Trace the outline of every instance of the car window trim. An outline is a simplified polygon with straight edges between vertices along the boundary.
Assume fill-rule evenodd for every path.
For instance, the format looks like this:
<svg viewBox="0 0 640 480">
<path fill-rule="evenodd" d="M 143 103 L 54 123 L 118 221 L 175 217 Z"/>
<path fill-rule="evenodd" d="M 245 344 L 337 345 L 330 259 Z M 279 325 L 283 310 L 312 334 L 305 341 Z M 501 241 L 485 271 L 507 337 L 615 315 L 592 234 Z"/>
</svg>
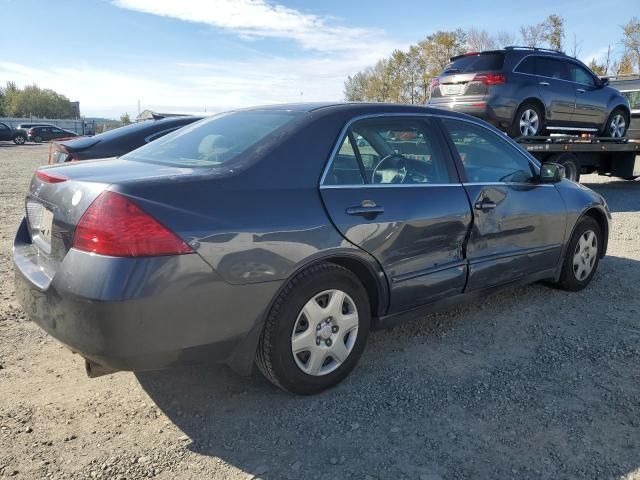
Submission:
<svg viewBox="0 0 640 480">
<path fill-rule="evenodd" d="M 525 75 L 560 81 L 580 85 L 590 85 L 570 80 L 546 76 L 547 75 L 533 74 L 523 72 L 515 71 L 525 59 L 530 57 L 541 58 L 549 58 L 555 60 L 562 61 L 566 61 L 577 65 L 582 66 L 581 64 L 577 62 L 572 59 L 563 59 L 557 58 L 551 55 L 530 54 L 525 56 L 513 67 L 512 72 L 513 73 L 521 75 Z"/>
<path fill-rule="evenodd" d="M 366 172 L 360 151 L 359 150 L 357 143 L 353 134 L 353 130 L 349 129 L 347 136 L 351 147 L 354 152 L 354 154 L 362 178 L 363 184 L 369 184 L 367 177 Z"/>
<path fill-rule="evenodd" d="M 426 118 L 431 118 L 438 119 L 440 115 L 431 113 L 410 113 L 388 112 L 386 113 L 365 114 L 351 118 L 342 128 L 337 140 L 332 149 L 329 158 L 324 167 L 319 183 L 319 189 L 330 188 L 361 188 L 365 187 L 376 188 L 399 187 L 403 188 L 408 187 L 424 187 L 461 186 L 461 179 L 457 173 L 457 169 L 452 169 L 451 167 L 454 160 L 448 150 L 446 143 L 443 146 L 442 139 L 435 140 L 440 143 L 440 147 L 445 158 L 447 172 L 450 178 L 450 183 L 430 183 L 408 184 L 378 184 L 370 183 L 362 185 L 325 185 L 325 180 L 342 145 L 348 132 L 351 130 L 351 126 L 356 122 L 367 119 L 389 117 Z M 441 128 L 438 121 L 436 124 L 436 130 L 441 134 Z"/>
</svg>

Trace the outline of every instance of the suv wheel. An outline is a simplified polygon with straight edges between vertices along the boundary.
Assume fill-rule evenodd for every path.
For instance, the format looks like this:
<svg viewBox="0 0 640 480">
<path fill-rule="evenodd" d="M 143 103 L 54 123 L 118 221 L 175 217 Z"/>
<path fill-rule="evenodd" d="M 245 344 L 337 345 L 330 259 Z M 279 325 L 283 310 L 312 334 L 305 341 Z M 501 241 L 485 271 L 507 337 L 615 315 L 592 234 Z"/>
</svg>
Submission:
<svg viewBox="0 0 640 480">
<path fill-rule="evenodd" d="M 364 349 L 370 326 L 370 307 L 366 291 L 356 276 L 343 267 L 328 263 L 322 263 L 311 267 L 295 276 L 277 297 L 267 319 L 257 350 L 256 364 L 266 378 L 280 388 L 293 393 L 306 395 L 317 393 L 338 383 L 346 377 L 356 364 Z"/>
<path fill-rule="evenodd" d="M 603 136 L 614 138 L 621 138 L 626 135 L 627 129 L 629 122 L 628 117 L 625 111 L 620 108 L 616 108 L 610 115 L 604 127 Z"/>
<path fill-rule="evenodd" d="M 533 103 L 526 103 L 520 107 L 516 113 L 513 123 L 510 129 L 509 134 L 513 139 L 521 136 L 536 136 L 540 135 L 543 129 L 544 118 L 541 110 L 539 106 Z"/>
</svg>

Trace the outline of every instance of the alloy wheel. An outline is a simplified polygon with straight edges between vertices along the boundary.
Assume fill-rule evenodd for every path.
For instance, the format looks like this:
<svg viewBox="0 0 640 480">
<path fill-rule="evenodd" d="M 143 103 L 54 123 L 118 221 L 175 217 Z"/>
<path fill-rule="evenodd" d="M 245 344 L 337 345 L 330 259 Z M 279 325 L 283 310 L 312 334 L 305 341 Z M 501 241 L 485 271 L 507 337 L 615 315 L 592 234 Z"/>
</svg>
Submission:
<svg viewBox="0 0 640 480">
<path fill-rule="evenodd" d="M 291 341 L 291 349 L 295 362 L 302 371 L 310 375 L 317 376 L 325 375 L 334 371 L 347 360 L 355 345 L 358 332 L 359 320 L 356 304 L 350 296 L 341 290 L 331 289 L 317 294 L 307 302 L 299 313 L 292 332 Z"/>
<path fill-rule="evenodd" d="M 610 136 L 615 138 L 619 138 L 623 137 L 626 129 L 626 122 L 624 116 L 621 114 L 616 114 L 612 119 L 609 127 L 610 129 Z"/>
<path fill-rule="evenodd" d="M 581 236 L 574 251 L 573 262 L 573 270 L 575 278 L 580 281 L 584 280 L 589 276 L 593 269 L 596 261 L 598 252 L 597 237 L 595 233 L 591 230 L 586 230 Z"/>
<path fill-rule="evenodd" d="M 525 109 L 520 118 L 519 124 L 520 128 L 520 133 L 524 136 L 533 136 L 537 134 L 539 130 L 539 126 L 540 122 L 539 117 L 536 111 L 532 109 Z"/>
<path fill-rule="evenodd" d="M 19 145 L 23 145 L 25 142 L 25 138 L 22 136 L 16 136 L 14 140 L 15 143 Z"/>
</svg>

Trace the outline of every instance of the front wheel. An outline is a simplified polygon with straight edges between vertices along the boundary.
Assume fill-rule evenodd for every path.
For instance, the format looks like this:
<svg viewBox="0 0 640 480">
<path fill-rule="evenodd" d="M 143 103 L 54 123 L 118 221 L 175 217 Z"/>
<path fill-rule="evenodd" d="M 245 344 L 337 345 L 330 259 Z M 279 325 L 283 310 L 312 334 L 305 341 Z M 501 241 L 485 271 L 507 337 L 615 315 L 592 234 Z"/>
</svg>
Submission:
<svg viewBox="0 0 640 480">
<path fill-rule="evenodd" d="M 614 138 L 622 138 L 626 135 L 629 122 L 628 116 L 624 110 L 620 108 L 616 108 L 610 115 L 603 129 L 603 136 Z"/>
<path fill-rule="evenodd" d="M 586 287 L 592 279 L 597 269 L 603 245 L 602 231 L 597 221 L 589 216 L 584 216 L 576 226 L 566 251 L 560 278 L 556 285 L 562 289 L 570 291 L 577 291 Z"/>
<path fill-rule="evenodd" d="M 21 135 L 18 135 L 14 137 L 13 140 L 16 145 L 22 145 L 26 142 L 26 138 L 25 137 Z"/>
<path fill-rule="evenodd" d="M 369 330 L 371 314 L 368 296 L 365 289 L 355 275 L 343 267 L 328 263 L 321 263 L 305 270 L 294 277 L 277 297 L 267 319 L 257 350 L 256 364 L 265 377 L 277 386 L 292 393 L 307 395 L 317 393 L 337 384 L 344 379 L 355 366 L 364 349 Z"/>
</svg>

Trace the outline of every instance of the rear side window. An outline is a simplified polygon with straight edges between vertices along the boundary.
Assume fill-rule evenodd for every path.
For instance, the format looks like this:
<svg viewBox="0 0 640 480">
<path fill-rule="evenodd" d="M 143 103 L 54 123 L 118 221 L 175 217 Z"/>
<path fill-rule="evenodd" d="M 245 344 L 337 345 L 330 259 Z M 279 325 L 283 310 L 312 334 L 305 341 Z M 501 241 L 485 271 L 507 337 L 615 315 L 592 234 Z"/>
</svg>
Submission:
<svg viewBox="0 0 640 480">
<path fill-rule="evenodd" d="M 467 122 L 448 119 L 443 119 L 443 123 L 448 131 L 462 162 L 469 182 L 486 182 L 491 183 L 514 182 L 530 182 L 535 174 L 530 163 L 517 149 L 495 133 L 483 127 Z"/>
<path fill-rule="evenodd" d="M 536 73 L 536 57 L 530 56 L 522 60 L 520 64 L 516 67 L 515 71 L 519 73 L 534 74 Z"/>
<path fill-rule="evenodd" d="M 480 71 L 493 71 L 502 69 L 504 62 L 504 53 L 498 52 L 492 52 L 490 53 L 483 53 L 463 56 L 455 59 L 448 64 L 443 71 L 442 74 L 453 73 L 462 73 Z"/>
<path fill-rule="evenodd" d="M 301 114 L 300 112 L 257 110 L 224 113 L 185 127 L 137 149 L 121 157 L 130 160 L 145 161 L 170 165 L 190 167 L 222 165 L 241 155 L 263 139 Z"/>
<path fill-rule="evenodd" d="M 573 77 L 570 72 L 568 63 L 564 61 L 548 57 L 538 57 L 536 63 L 536 72 L 538 75 L 550 78 L 573 81 Z"/>
<path fill-rule="evenodd" d="M 447 168 L 447 161 L 436 130 L 428 119 L 398 118 L 384 118 L 366 119 L 354 123 L 343 140 L 339 150 L 333 159 L 324 181 L 325 185 L 399 184 L 451 183 Z"/>
</svg>

